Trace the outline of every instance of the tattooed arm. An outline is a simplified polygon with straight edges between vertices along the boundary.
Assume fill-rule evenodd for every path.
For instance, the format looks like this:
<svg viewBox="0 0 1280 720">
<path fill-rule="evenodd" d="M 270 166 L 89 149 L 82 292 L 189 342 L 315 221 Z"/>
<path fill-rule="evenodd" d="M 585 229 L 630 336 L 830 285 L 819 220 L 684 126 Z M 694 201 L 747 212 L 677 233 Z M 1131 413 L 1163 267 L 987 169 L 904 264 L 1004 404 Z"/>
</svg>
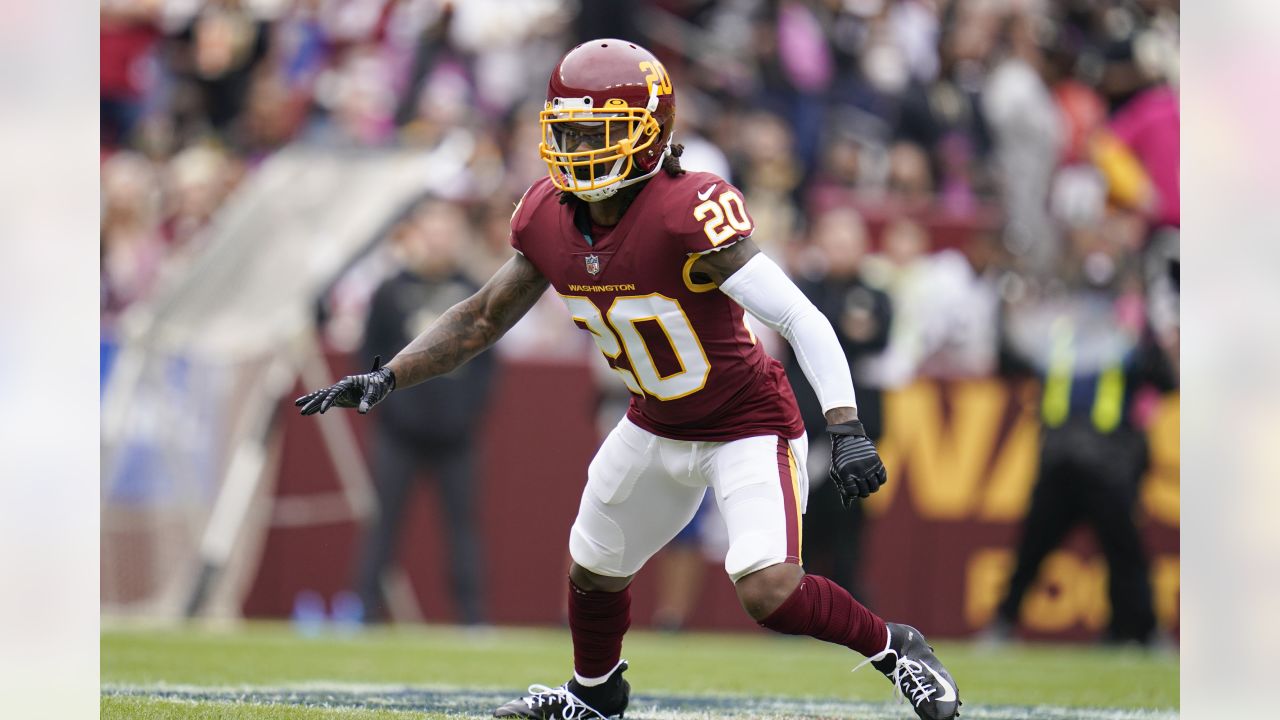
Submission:
<svg viewBox="0 0 1280 720">
<path fill-rule="evenodd" d="M 501 267 L 478 292 L 449 309 L 395 356 L 387 365 L 394 374 L 396 388 L 408 387 L 451 371 L 492 345 L 529 311 L 548 286 L 548 282 L 523 255 L 517 254 Z"/>
<path fill-rule="evenodd" d="M 509 261 L 475 294 L 451 308 L 416 338 L 385 366 L 381 366 L 381 357 L 375 357 L 373 369 L 365 374 L 348 376 L 328 387 L 314 391 L 295 400 L 302 415 L 322 414 L 332 407 L 355 408 L 364 415 L 397 387 L 407 387 L 449 372 L 492 345 L 523 316 L 542 294 L 549 283 L 523 255 L 518 255 Z"/>
</svg>

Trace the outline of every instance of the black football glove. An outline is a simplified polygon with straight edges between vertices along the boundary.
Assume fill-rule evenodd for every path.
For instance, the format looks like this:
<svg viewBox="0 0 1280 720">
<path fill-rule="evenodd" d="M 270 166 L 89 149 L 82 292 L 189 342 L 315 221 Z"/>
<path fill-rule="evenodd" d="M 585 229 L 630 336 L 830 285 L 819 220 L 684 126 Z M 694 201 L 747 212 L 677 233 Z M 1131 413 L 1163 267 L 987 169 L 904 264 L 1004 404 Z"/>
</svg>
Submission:
<svg viewBox="0 0 1280 720">
<path fill-rule="evenodd" d="M 845 423 L 827 426 L 827 431 L 831 434 L 832 446 L 832 458 L 830 477 L 839 493 L 843 505 L 846 509 L 850 508 L 856 498 L 866 498 L 887 482 L 887 474 L 875 447 L 858 420 Z"/>
<path fill-rule="evenodd" d="M 301 407 L 301 415 L 323 414 L 334 405 L 347 408 L 356 407 L 360 414 L 364 414 L 393 391 L 396 384 L 395 376 L 389 368 L 381 366 L 381 356 L 375 356 L 373 368 L 369 373 L 345 377 L 330 387 L 314 391 L 295 400 L 295 406 Z"/>
</svg>

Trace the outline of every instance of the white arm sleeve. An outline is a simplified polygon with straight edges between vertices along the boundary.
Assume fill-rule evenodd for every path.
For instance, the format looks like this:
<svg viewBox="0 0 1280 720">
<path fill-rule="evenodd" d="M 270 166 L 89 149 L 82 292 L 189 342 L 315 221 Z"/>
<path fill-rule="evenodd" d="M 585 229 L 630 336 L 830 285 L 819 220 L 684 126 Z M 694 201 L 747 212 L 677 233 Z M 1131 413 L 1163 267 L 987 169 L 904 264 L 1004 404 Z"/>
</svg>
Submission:
<svg viewBox="0 0 1280 720">
<path fill-rule="evenodd" d="M 719 286 L 722 291 L 755 317 L 781 334 L 792 347 L 800 366 L 818 398 L 824 413 L 835 407 L 856 407 L 853 383 L 843 350 L 829 321 L 804 295 L 773 260 L 761 253 L 753 257 Z"/>
</svg>

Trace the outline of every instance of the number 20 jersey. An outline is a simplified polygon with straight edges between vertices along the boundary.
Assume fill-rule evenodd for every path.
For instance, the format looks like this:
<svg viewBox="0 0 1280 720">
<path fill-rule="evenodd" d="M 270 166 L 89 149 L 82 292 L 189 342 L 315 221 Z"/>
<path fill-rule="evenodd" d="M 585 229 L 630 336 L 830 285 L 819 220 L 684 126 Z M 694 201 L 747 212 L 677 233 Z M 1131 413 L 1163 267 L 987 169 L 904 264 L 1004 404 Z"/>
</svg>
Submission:
<svg viewBox="0 0 1280 720">
<path fill-rule="evenodd" d="M 749 237 L 754 228 L 738 190 L 714 174 L 689 172 L 673 177 L 661 171 L 645 183 L 616 226 L 590 244 L 574 224 L 575 202 L 560 204 L 560 194 L 546 177 L 529 188 L 512 216 L 511 244 L 547 278 L 566 304 L 575 323 L 592 334 L 596 344 L 633 395 L 627 417 L 636 425 L 657 435 L 680 440 L 725 441 L 771 434 L 793 439 L 803 434 L 803 425 L 791 387 L 780 364 L 765 353 L 746 324 L 743 308 L 690 269 L 698 255 Z"/>
</svg>

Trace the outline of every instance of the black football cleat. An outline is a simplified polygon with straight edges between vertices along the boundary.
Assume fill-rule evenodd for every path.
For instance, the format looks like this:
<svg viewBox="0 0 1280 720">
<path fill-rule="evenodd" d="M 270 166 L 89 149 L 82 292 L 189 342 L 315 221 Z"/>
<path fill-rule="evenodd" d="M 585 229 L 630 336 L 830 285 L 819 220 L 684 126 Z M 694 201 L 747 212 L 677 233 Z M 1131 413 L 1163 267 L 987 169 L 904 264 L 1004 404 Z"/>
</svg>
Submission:
<svg viewBox="0 0 1280 720">
<path fill-rule="evenodd" d="M 950 673 L 937 658 L 921 633 L 911 626 L 887 623 L 890 635 L 888 647 L 880 653 L 867 659 L 863 664 L 869 663 L 888 678 L 911 705 L 921 720 L 952 720 L 958 717 L 961 703 L 956 684 Z"/>
<path fill-rule="evenodd" d="M 526 696 L 504 704 L 493 713 L 496 718 L 537 718 L 541 720 L 621 720 L 629 701 L 630 685 L 621 675 L 629 666 L 623 659 L 603 684 L 590 687 L 582 686 L 573 678 L 560 687 L 552 688 L 542 685 L 531 685 Z"/>
</svg>

